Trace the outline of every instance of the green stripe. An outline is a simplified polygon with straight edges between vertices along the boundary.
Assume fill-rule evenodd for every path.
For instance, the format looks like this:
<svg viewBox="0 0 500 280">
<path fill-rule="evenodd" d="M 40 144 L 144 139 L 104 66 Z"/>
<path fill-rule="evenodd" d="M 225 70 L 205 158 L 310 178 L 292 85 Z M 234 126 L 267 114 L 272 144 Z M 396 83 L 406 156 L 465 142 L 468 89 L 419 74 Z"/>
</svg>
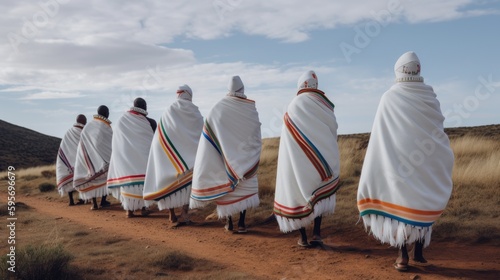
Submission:
<svg viewBox="0 0 500 280">
<path fill-rule="evenodd" d="M 322 94 L 315 92 L 311 92 L 321 97 L 322 98 L 328 103 L 333 107 L 331 108 L 335 108 L 335 105 L 323 94 Z"/>
<path fill-rule="evenodd" d="M 187 171 L 189 168 L 187 164 L 185 162 L 182 157 L 177 150 L 169 138 L 168 135 L 165 130 L 162 119 L 160 122 L 162 131 L 166 138 L 171 148 L 173 149 L 177 156 L 181 161 L 184 166 L 184 167 Z"/>
</svg>

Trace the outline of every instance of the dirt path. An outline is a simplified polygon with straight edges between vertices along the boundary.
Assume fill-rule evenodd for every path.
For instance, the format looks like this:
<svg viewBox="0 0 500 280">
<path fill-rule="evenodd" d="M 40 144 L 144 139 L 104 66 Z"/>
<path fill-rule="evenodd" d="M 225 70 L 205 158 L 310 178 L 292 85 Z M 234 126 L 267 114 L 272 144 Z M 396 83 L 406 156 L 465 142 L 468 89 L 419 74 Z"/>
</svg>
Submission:
<svg viewBox="0 0 500 280">
<path fill-rule="evenodd" d="M 78 223 L 105 234 L 118 235 L 171 249 L 182 251 L 195 257 L 210 260 L 249 274 L 258 279 L 443 279 L 450 278 L 473 279 L 498 279 L 500 274 L 500 248 L 483 245 L 466 246 L 454 243 L 433 242 L 425 252 L 430 265 L 410 268 L 409 272 L 403 273 L 395 271 L 392 265 L 396 256 L 396 249 L 378 243 L 367 235 L 359 225 L 351 227 L 350 231 L 336 229 L 330 225 L 323 229 L 326 246 L 322 248 L 303 249 L 295 246 L 299 233 L 285 234 L 280 233 L 275 222 L 262 225 L 250 225 L 248 234 L 232 234 L 225 232 L 220 221 L 205 221 L 194 212 L 192 217 L 195 225 L 172 229 L 167 228 L 167 215 L 165 211 L 154 213 L 148 217 L 142 217 L 127 219 L 119 205 L 91 212 L 87 205 L 68 208 L 65 203 L 46 200 L 41 197 L 26 197 L 20 195 L 18 199 L 43 214 L 53 216 L 59 219 Z"/>
</svg>

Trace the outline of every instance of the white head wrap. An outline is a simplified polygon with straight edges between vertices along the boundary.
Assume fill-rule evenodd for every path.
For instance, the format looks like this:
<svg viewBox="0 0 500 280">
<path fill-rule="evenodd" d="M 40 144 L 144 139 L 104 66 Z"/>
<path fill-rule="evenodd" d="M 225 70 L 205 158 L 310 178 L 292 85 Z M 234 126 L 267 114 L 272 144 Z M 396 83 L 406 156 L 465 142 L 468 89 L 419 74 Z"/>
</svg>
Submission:
<svg viewBox="0 0 500 280">
<path fill-rule="evenodd" d="M 317 89 L 318 87 L 318 79 L 314 71 L 310 70 L 306 72 L 299 78 L 297 86 L 299 90 L 301 89 L 308 88 L 312 88 Z"/>
<path fill-rule="evenodd" d="M 192 91 L 190 87 L 187 85 L 185 84 L 181 86 L 180 85 L 177 91 L 177 94 L 179 99 L 183 99 L 187 100 L 192 101 Z"/>
<path fill-rule="evenodd" d="M 400 57 L 395 64 L 394 69 L 396 77 L 396 82 L 423 82 L 423 77 L 420 76 L 420 72 L 421 68 L 419 59 L 415 53 L 411 51 L 409 51 L 400 56 Z"/>
<path fill-rule="evenodd" d="M 238 76 L 233 76 L 230 82 L 228 87 L 229 91 L 228 95 L 233 96 L 244 98 L 247 98 L 245 94 L 244 93 L 244 86 L 242 81 L 240 77 Z"/>
</svg>

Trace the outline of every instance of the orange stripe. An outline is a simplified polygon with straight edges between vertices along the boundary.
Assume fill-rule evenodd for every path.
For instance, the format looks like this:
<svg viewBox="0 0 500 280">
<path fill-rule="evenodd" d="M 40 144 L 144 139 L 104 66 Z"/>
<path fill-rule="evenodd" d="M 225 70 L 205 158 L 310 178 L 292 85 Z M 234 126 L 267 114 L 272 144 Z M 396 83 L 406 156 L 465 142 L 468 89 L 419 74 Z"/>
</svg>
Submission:
<svg viewBox="0 0 500 280">
<path fill-rule="evenodd" d="M 364 207 L 365 204 L 381 205 L 379 206 L 383 207 L 393 209 L 400 211 L 414 214 L 419 215 L 427 215 L 425 216 L 434 215 L 439 215 L 444 211 L 442 210 L 436 211 L 432 211 L 413 209 L 390 203 L 375 199 L 366 198 L 361 200 L 357 203 L 359 207 Z"/>
<path fill-rule="evenodd" d="M 106 185 L 106 181 L 105 183 L 98 185 L 96 185 L 90 186 L 84 189 L 79 189 L 78 191 L 82 192 L 86 192 L 102 187 Z"/>
<path fill-rule="evenodd" d="M 254 193 L 255 194 L 251 194 L 235 200 L 229 201 L 216 201 L 216 204 L 219 205 L 226 205 L 233 204 L 246 199 L 251 197 L 252 196 L 256 194 Z"/>
<path fill-rule="evenodd" d="M 184 184 L 192 179 L 192 171 L 190 171 L 186 176 L 179 181 L 174 182 L 162 189 L 156 192 L 150 193 L 144 196 L 145 201 L 146 200 L 154 200 L 155 198 L 160 197 L 169 192 Z"/>
<path fill-rule="evenodd" d="M 143 199 L 143 196 L 142 195 L 138 195 L 130 193 L 124 192 L 122 189 L 121 194 L 122 196 L 134 198 L 139 199 Z"/>
</svg>

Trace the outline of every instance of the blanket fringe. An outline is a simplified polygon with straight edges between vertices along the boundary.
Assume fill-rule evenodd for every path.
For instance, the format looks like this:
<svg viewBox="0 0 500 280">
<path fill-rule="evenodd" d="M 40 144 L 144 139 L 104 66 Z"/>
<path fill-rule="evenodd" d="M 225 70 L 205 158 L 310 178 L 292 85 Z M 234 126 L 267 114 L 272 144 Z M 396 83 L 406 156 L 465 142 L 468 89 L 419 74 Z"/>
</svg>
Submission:
<svg viewBox="0 0 500 280">
<path fill-rule="evenodd" d="M 190 203 L 191 186 L 189 186 L 176 192 L 158 201 L 151 201 L 149 202 L 154 203 L 156 202 L 160 211 L 166 209 L 182 207 L 182 206 Z"/>
<path fill-rule="evenodd" d="M 300 228 L 309 226 L 314 220 L 317 217 L 326 215 L 333 214 L 335 209 L 336 203 L 336 194 L 329 197 L 319 201 L 314 206 L 314 210 L 309 216 L 298 219 L 293 219 L 279 215 L 275 215 L 281 231 L 284 233 L 292 232 L 292 231 L 300 229 Z"/>
<path fill-rule="evenodd" d="M 212 201 L 204 201 L 198 200 L 191 198 L 189 200 L 189 208 L 191 209 L 202 208 L 209 204 Z"/>
<path fill-rule="evenodd" d="M 374 214 L 370 214 L 362 217 L 365 228 L 368 231 L 383 243 L 387 243 L 394 247 L 400 248 L 404 244 L 412 244 L 417 241 L 424 241 L 424 247 L 429 246 L 432 232 L 432 226 L 424 227 L 409 225 L 400 221 L 379 215 Z"/>
<path fill-rule="evenodd" d="M 70 191 L 75 191 L 72 181 L 64 185 L 59 187 L 58 190 L 59 193 L 61 197 L 63 197 L 67 195 Z"/>
<path fill-rule="evenodd" d="M 121 201 L 121 188 L 117 187 L 113 188 L 108 188 L 108 192 L 115 198 L 116 198 L 116 199 Z"/>
<path fill-rule="evenodd" d="M 136 198 L 120 194 L 120 199 L 123 209 L 133 211 L 142 209 L 144 207 L 148 207 L 153 204 L 151 201 L 145 201 L 144 199 L 140 198 Z M 143 193 L 143 185 L 141 184 L 139 185 L 135 185 L 123 187 L 120 187 L 118 190 L 128 193 L 140 196 L 142 197 Z"/>
<path fill-rule="evenodd" d="M 80 196 L 80 198 L 87 201 L 91 201 L 93 197 L 94 198 L 99 198 L 103 196 L 108 195 L 108 190 L 105 185 L 104 186 L 87 192 L 79 192 Z"/>
<path fill-rule="evenodd" d="M 103 172 L 91 180 L 85 183 L 81 184 L 74 188 L 80 193 L 80 197 L 84 200 L 88 201 L 95 197 L 96 198 L 98 198 L 110 194 L 106 185 L 107 177 L 107 172 Z M 80 190 L 85 190 L 87 188 L 98 185 L 100 185 L 102 184 L 104 185 L 100 187 L 89 191 L 82 191 Z"/>
<path fill-rule="evenodd" d="M 258 193 L 253 194 L 255 195 L 250 196 L 250 197 L 232 204 L 226 205 L 217 205 L 217 211 L 219 220 L 220 219 L 225 218 L 234 214 L 236 214 L 244 210 L 257 207 L 259 205 L 260 201 L 258 195 Z"/>
</svg>

